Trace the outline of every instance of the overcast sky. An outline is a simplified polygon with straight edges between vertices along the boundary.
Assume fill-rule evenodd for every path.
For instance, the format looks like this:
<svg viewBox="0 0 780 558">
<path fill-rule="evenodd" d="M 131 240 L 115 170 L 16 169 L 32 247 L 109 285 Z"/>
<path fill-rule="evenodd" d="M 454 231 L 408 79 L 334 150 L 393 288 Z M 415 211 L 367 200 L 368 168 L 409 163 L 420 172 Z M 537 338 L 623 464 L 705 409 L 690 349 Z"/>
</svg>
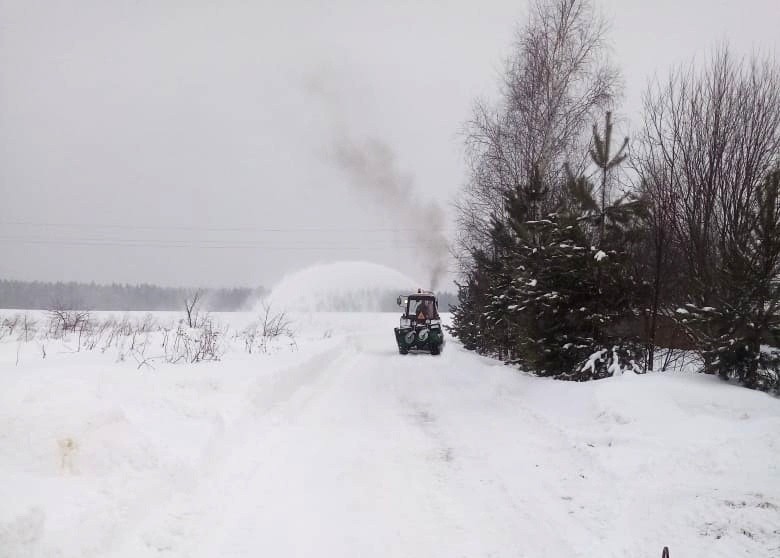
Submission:
<svg viewBox="0 0 780 558">
<path fill-rule="evenodd" d="M 0 0 L 0 277 L 20 279 L 143 282 L 171 285 L 270 285 L 285 273 L 319 262 L 360 258 L 399 268 L 421 265 L 420 236 L 409 229 L 429 227 L 447 235 L 449 225 L 415 209 L 437 203 L 445 212 L 465 177 L 460 130 L 475 97 L 494 98 L 503 61 L 510 51 L 514 30 L 527 9 L 526 1 L 394 1 L 349 0 L 309 1 L 83 0 L 77 1 Z M 780 52 L 780 2 L 776 0 L 606 0 L 598 2 L 611 20 L 614 54 L 626 77 L 625 116 L 634 119 L 647 77 L 698 56 L 726 37 L 738 52 Z M 337 150 L 344 144 L 381 146 L 381 162 L 408 202 L 379 197 L 346 167 Z"/>
</svg>

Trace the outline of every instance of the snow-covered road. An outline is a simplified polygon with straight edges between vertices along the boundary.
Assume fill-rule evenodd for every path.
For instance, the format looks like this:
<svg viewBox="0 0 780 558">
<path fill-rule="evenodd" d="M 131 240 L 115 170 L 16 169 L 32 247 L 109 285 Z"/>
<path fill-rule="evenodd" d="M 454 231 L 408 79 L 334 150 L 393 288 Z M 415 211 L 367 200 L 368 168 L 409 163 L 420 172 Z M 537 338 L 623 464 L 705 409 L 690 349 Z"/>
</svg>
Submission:
<svg viewBox="0 0 780 558">
<path fill-rule="evenodd" d="M 183 556 L 252 556 L 264 548 L 277 556 L 563 556 L 572 554 L 567 542 L 555 536 L 557 520 L 540 521 L 546 510 L 539 509 L 520 478 L 539 469 L 540 443 L 547 448 L 561 442 L 555 429 L 518 408 L 508 416 L 496 413 L 496 391 L 481 387 L 482 379 L 463 370 L 462 354 L 451 350 L 442 359 L 422 356 L 399 357 L 385 336 L 351 335 L 336 347 L 284 372 L 272 389 L 260 384 L 249 395 L 245 412 L 210 459 L 204 475 L 145 521 L 127 554 L 137 556 L 146 549 L 176 550 Z M 512 425 L 501 423 L 510 417 L 532 427 L 532 436 L 520 439 Z M 532 523 L 543 536 L 529 540 L 519 535 Z M 507 452 L 513 457 L 508 463 L 500 463 Z"/>
<path fill-rule="evenodd" d="M 780 556 L 780 403 L 776 398 L 720 383 L 712 378 L 683 374 L 622 377 L 588 384 L 572 384 L 532 378 L 448 344 L 441 356 L 398 355 L 391 336 L 395 315 L 356 314 L 309 316 L 297 353 L 228 356 L 223 362 L 189 367 L 171 366 L 144 373 L 97 355 L 69 354 L 9 367 L 10 355 L 0 366 L 0 556 L 343 557 L 654 557 L 668 544 L 674 557 Z M 64 439 L 71 440 L 75 449 L 63 451 Z"/>
</svg>

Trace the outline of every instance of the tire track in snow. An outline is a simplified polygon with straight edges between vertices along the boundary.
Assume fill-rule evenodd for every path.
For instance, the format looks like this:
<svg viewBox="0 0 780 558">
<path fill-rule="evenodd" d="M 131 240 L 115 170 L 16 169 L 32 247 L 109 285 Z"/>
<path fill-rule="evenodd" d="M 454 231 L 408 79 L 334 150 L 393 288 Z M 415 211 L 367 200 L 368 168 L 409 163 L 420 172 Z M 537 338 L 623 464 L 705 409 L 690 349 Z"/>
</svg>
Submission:
<svg viewBox="0 0 780 558">
<path fill-rule="evenodd" d="M 321 373 L 318 381 L 307 390 L 300 393 L 286 405 L 278 407 L 261 426 L 254 442 L 250 440 L 241 450 L 241 459 L 234 460 L 236 467 L 225 467 L 221 485 L 225 492 L 211 499 L 218 505 L 199 518 L 200 531 L 208 529 L 211 534 L 208 539 L 186 546 L 181 555 L 186 557 L 225 555 L 232 556 L 291 555 L 285 552 L 272 552 L 264 540 L 300 522 L 300 516 L 306 512 L 306 507 L 300 503 L 307 501 L 307 491 L 319 485 L 309 479 L 320 465 L 314 450 L 321 444 L 328 445 L 328 435 L 333 432 L 323 430 L 320 437 L 316 431 L 320 422 L 328 418 L 323 408 L 340 412 L 339 405 L 332 405 L 333 394 L 341 392 L 344 377 L 362 362 L 357 350 L 360 344 L 359 337 L 351 336 L 341 346 L 340 353 Z M 328 501 L 312 501 L 314 510 L 327 514 Z M 290 542 L 302 536 L 299 532 L 291 533 L 287 538 Z M 281 524 L 277 521 L 282 517 L 288 520 Z"/>
<path fill-rule="evenodd" d="M 429 437 L 438 450 L 441 488 L 450 492 L 456 505 L 468 495 L 470 510 L 461 505 L 461 519 L 455 523 L 492 535 L 481 540 L 472 536 L 463 536 L 464 542 L 477 555 L 512 556 L 579 556 L 584 550 L 564 543 L 557 531 L 565 526 L 568 535 L 586 541 L 592 537 L 593 527 L 587 513 L 583 521 L 571 517 L 580 504 L 572 501 L 578 484 L 589 482 L 570 467 L 581 459 L 571 459 L 571 454 L 582 451 L 566 434 L 564 430 L 512 398 L 499 397 L 492 383 L 499 378 L 501 387 L 520 381 L 519 373 L 503 366 L 493 367 L 496 376 L 484 378 L 484 368 L 476 375 L 473 370 L 473 355 L 459 351 L 457 344 L 450 344 L 450 357 L 417 368 L 418 385 L 401 396 L 401 404 L 410 411 L 407 418 Z M 543 463 L 536 460 L 534 453 L 541 455 L 559 454 L 560 463 Z M 517 532 L 528 529 L 533 524 L 537 537 L 522 541 Z M 493 453 L 504 456 L 501 461 Z"/>
<path fill-rule="evenodd" d="M 279 556 L 312 556 L 324 554 L 335 556 L 463 556 L 456 547 L 438 537 L 444 524 L 446 530 L 465 530 L 451 512 L 452 496 L 441 488 L 439 466 L 430 459 L 433 446 L 429 437 L 402 416 L 408 410 L 399 405 L 397 393 L 405 389 L 397 354 L 387 350 L 370 336 L 355 337 L 355 358 L 346 359 L 329 377 L 326 388 L 308 405 L 280 426 L 273 436 L 279 439 L 278 453 L 258 461 L 246 490 L 256 498 L 241 498 L 218 520 L 219 512 L 210 516 L 205 523 L 213 527 L 214 535 L 204 547 L 197 549 L 193 556 L 227 555 L 248 557 L 260 554 Z"/>
<path fill-rule="evenodd" d="M 223 421 L 219 435 L 213 435 L 203 452 L 202 464 L 189 479 L 179 482 L 180 489 L 171 499 L 160 503 L 160 509 L 152 513 L 124 537 L 124 543 L 114 556 L 136 557 L 163 552 L 172 556 L 192 556 L 193 541 L 204 535 L 200 527 L 201 520 L 214 506 L 223 503 L 224 495 L 220 489 L 244 482 L 252 473 L 252 462 L 244 457 L 247 446 L 251 447 L 274 429 L 283 414 L 299 412 L 317 393 L 317 385 L 345 359 L 349 358 L 348 341 L 344 341 L 297 364 L 283 368 L 274 373 L 274 379 L 270 384 L 267 378 L 260 378 L 254 382 L 245 399 L 244 407 L 238 418 L 227 424 Z"/>
</svg>

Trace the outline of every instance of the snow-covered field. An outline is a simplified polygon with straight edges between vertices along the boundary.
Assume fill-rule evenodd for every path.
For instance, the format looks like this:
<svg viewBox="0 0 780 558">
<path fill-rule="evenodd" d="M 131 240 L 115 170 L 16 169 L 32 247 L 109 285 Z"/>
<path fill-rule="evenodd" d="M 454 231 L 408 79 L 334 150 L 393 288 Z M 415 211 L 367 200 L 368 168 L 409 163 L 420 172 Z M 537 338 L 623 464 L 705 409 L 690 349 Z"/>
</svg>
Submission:
<svg viewBox="0 0 780 558">
<path fill-rule="evenodd" d="M 429 557 L 658 557 L 667 544 L 673 557 L 780 557 L 780 399 L 694 374 L 631 375 L 581 385 L 534 378 L 472 354 L 450 341 L 440 357 L 397 354 L 392 333 L 397 314 L 319 314 L 295 315 L 297 349 L 282 344 L 267 352 L 226 351 L 219 362 L 143 366 L 113 350 L 73 351 L 73 342 L 49 342 L 44 360 L 39 345 L 6 338 L 0 343 L 0 557 L 15 557 Z M 217 316 L 237 330 L 253 319 L 248 314 Z"/>
</svg>

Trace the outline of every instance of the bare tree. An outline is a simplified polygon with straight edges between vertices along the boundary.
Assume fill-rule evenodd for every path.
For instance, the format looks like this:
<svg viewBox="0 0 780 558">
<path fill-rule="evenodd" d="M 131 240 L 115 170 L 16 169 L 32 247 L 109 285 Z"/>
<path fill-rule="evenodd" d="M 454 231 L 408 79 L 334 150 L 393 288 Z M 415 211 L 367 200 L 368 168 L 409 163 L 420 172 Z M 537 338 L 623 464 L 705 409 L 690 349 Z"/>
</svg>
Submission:
<svg viewBox="0 0 780 558">
<path fill-rule="evenodd" d="M 81 332 L 89 325 L 90 313 L 84 310 L 76 310 L 72 304 L 66 303 L 57 298 L 48 308 L 50 331 L 56 335 L 61 335 L 70 332 Z"/>
<path fill-rule="evenodd" d="M 500 104 L 496 109 L 478 101 L 466 129 L 470 179 L 456 206 L 460 233 L 458 241 L 461 256 L 475 246 L 484 248 L 489 245 L 488 223 L 493 215 L 502 215 L 504 195 L 510 190 L 516 190 L 534 174 L 540 176 L 543 184 L 552 186 L 551 197 L 555 196 L 555 187 L 564 182 L 564 164 L 569 163 L 576 174 L 588 165 L 589 127 L 599 115 L 611 107 L 619 91 L 619 74 L 609 61 L 605 48 L 606 22 L 595 10 L 590 0 L 535 0 L 528 21 L 518 32 L 514 50 L 507 64 Z M 536 209 L 541 212 L 547 208 L 543 203 Z"/>
<path fill-rule="evenodd" d="M 184 301 L 188 327 L 192 328 L 197 327 L 200 303 L 202 298 L 202 291 L 199 289 L 188 297 Z"/>
<path fill-rule="evenodd" d="M 716 297 L 723 253 L 729 243 L 745 243 L 750 234 L 759 187 L 768 174 L 780 162 L 780 70 L 773 60 L 753 57 L 748 60 L 736 59 L 725 45 L 716 51 L 706 67 L 699 72 L 693 67 L 679 68 L 663 83 L 657 81 L 651 84 L 644 96 L 644 127 L 634 159 L 643 187 L 656 205 L 657 233 L 663 235 L 656 243 L 661 250 L 666 240 L 682 250 L 688 289 L 697 304 L 707 305 Z"/>
<path fill-rule="evenodd" d="M 766 304 L 747 300 L 746 296 L 754 290 L 751 284 L 766 284 L 773 279 L 774 265 L 753 266 L 745 258 L 758 235 L 769 227 L 759 219 L 767 210 L 764 182 L 780 161 L 780 69 L 774 59 L 755 56 L 746 59 L 736 58 L 726 45 L 717 48 L 704 67 L 686 66 L 674 70 L 665 81 L 652 81 L 644 96 L 644 126 L 632 157 L 642 189 L 651 202 L 650 241 L 653 299 L 650 320 L 650 348 L 654 348 L 658 316 L 686 302 L 700 308 L 718 307 L 725 320 L 734 322 L 734 309 L 752 307 L 765 314 Z M 757 314 L 745 319 L 751 324 L 759 323 Z M 698 323 L 713 323 L 709 318 Z"/>
<path fill-rule="evenodd" d="M 669 247 L 672 229 L 671 218 L 675 202 L 674 191 L 660 187 L 656 182 L 645 182 L 642 188 L 648 199 L 648 216 L 647 223 L 648 231 L 647 246 L 650 250 L 643 255 L 647 269 L 651 270 L 651 299 L 649 311 L 646 315 L 646 321 L 645 330 L 647 342 L 646 347 L 646 369 L 652 371 L 654 367 L 656 344 L 659 316 L 661 309 L 661 293 L 667 290 L 669 279 L 667 272 L 671 258 Z"/>
</svg>

